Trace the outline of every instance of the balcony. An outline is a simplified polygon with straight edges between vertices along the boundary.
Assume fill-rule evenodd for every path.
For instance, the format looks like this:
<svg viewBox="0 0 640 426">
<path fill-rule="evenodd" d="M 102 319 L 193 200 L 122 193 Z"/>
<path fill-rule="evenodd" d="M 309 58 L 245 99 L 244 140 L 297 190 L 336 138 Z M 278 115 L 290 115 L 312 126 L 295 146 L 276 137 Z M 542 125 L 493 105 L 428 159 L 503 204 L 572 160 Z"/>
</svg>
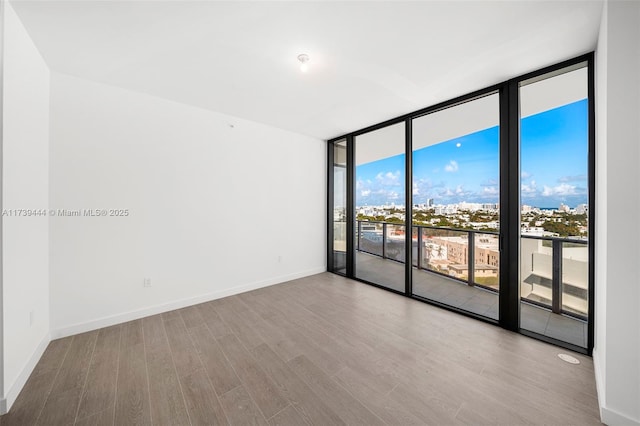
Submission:
<svg viewBox="0 0 640 426">
<path fill-rule="evenodd" d="M 539 237 L 523 235 L 521 239 L 521 298 L 527 302 L 547 308 L 558 314 L 566 314 L 586 321 L 588 310 L 588 249 L 587 242 L 583 240 L 567 239 L 552 237 Z"/>
<path fill-rule="evenodd" d="M 497 232 L 452 229 L 426 226 L 412 226 L 413 294 L 494 319 L 498 319 L 499 263 L 499 236 Z M 587 342 L 588 282 L 588 250 L 586 241 L 551 237 L 523 236 L 521 240 L 521 328 L 584 347 Z M 385 222 L 356 221 L 356 277 L 404 292 L 405 225 Z"/>
<path fill-rule="evenodd" d="M 571 343 L 584 348 L 587 344 L 587 332 L 589 273 L 589 257 L 587 241 L 581 240 L 551 237 L 538 237 L 523 235 L 521 241 L 520 293 L 521 297 L 521 328 Z"/>
</svg>

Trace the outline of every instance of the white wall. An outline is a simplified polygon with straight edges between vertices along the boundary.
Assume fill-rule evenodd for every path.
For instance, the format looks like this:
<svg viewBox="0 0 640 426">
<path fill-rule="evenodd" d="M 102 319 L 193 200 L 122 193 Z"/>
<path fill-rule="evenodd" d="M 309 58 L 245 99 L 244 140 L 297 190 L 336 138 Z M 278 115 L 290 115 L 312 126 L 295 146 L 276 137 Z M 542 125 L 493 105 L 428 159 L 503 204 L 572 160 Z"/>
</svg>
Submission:
<svg viewBox="0 0 640 426">
<path fill-rule="evenodd" d="M 3 192 L 3 208 L 5 212 L 15 209 L 44 209 L 48 207 L 49 80 L 50 76 L 48 68 L 10 5 L 5 2 L 4 11 L 3 144 L 2 148 L 3 162 L 2 186 Z M 3 231 L 2 246 L 3 254 L 3 355 L 4 385 L 3 394 L 8 406 L 12 404 L 49 341 L 49 221 L 47 216 L 33 217 L 2 216 Z"/>
<path fill-rule="evenodd" d="M 638 268 L 640 228 L 638 217 L 640 203 L 640 2 L 609 1 L 605 3 L 596 57 L 597 146 L 596 207 L 596 329 L 594 359 L 602 421 L 610 425 L 640 424 L 640 272 Z"/>
<path fill-rule="evenodd" d="M 51 93 L 50 201 L 52 209 L 128 209 L 129 217 L 54 217 L 50 221 L 52 335 L 61 336 L 160 311 L 324 271 L 326 267 L 326 196 L 326 142 L 158 98 L 52 72 Z M 151 278 L 152 287 L 143 287 L 144 277 Z"/>
</svg>

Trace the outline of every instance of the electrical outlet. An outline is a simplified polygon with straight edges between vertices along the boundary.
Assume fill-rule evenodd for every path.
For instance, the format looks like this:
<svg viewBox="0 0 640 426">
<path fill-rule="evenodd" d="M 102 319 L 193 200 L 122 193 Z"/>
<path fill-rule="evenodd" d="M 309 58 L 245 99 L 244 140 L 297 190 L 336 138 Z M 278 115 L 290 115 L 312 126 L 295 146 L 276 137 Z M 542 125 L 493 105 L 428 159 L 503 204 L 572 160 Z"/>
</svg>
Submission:
<svg viewBox="0 0 640 426">
<path fill-rule="evenodd" d="M 144 278 L 144 281 L 143 286 L 146 287 L 150 287 L 152 286 L 151 279 L 152 278 Z"/>
</svg>

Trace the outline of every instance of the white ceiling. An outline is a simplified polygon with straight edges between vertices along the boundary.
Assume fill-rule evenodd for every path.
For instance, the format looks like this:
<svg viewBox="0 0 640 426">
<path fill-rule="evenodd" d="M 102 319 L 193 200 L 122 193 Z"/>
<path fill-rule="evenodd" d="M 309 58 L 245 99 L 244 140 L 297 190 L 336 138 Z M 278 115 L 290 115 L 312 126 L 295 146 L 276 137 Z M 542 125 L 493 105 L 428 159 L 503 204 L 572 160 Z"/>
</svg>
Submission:
<svg viewBox="0 0 640 426">
<path fill-rule="evenodd" d="M 14 8 L 52 70 L 145 93 L 321 138 L 327 139 L 482 88 L 595 49 L 603 1 L 374 1 L 317 2 L 123 1 L 11 1 Z M 296 56 L 303 52 L 311 55 L 310 72 L 300 73 Z"/>
</svg>

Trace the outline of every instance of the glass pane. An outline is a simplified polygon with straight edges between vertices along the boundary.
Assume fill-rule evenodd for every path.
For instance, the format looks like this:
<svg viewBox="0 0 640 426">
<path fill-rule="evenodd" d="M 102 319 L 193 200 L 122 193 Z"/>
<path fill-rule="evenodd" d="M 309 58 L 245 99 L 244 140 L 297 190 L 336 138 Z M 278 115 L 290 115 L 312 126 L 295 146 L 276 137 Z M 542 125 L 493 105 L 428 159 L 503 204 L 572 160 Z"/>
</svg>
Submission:
<svg viewBox="0 0 640 426">
<path fill-rule="evenodd" d="M 416 226 L 412 227 L 412 265 L 413 267 L 417 267 L 419 266 L 418 261 L 418 253 L 419 239 L 422 235 L 419 236 L 420 229 Z"/>
<path fill-rule="evenodd" d="M 430 228 L 424 227 L 422 232 L 423 236 L 423 244 L 422 263 L 423 269 L 452 277 L 466 282 L 468 275 L 467 261 L 468 257 L 468 236 L 466 232 L 457 231 L 446 229 Z M 414 292 L 419 289 L 414 288 Z"/>
<path fill-rule="evenodd" d="M 403 263 L 405 262 L 405 225 L 397 225 L 387 224 L 385 231 L 385 250 L 384 254 L 385 258 L 397 261 Z"/>
<path fill-rule="evenodd" d="M 366 253 L 381 257 L 383 256 L 383 229 L 384 223 L 382 222 L 365 221 L 359 220 L 358 227 L 359 233 L 357 234 L 359 242 L 359 250 Z"/>
<path fill-rule="evenodd" d="M 403 122 L 355 137 L 355 158 L 356 168 L 355 172 L 356 232 L 355 276 L 366 281 L 403 292 L 405 291 L 405 274 L 404 270 L 405 254 L 405 169 L 405 127 Z"/>
<path fill-rule="evenodd" d="M 550 240 L 523 236 L 521 239 L 521 263 L 520 267 L 521 287 L 521 298 L 526 301 L 546 308 L 551 309 L 552 305 L 552 245 Z M 531 329 L 531 331 L 541 332 L 541 329 Z M 531 324 L 531 326 L 537 326 L 537 324 Z"/>
<path fill-rule="evenodd" d="M 415 255 L 413 274 L 413 294 L 498 320 L 499 264 L 500 260 L 498 239 L 499 215 L 499 94 L 492 94 L 487 96 L 421 117 L 413 120 L 413 192 L 412 196 Z"/>
<path fill-rule="evenodd" d="M 574 242 L 564 242 L 562 246 L 562 310 L 570 314 L 586 319 L 588 314 L 588 264 L 589 256 L 587 244 Z"/>
<path fill-rule="evenodd" d="M 334 184 L 333 193 L 333 271 L 339 273 L 346 274 L 346 192 L 347 187 L 346 176 L 346 141 L 342 141 L 334 143 L 333 173 L 333 180 Z"/>
<path fill-rule="evenodd" d="M 521 246 L 521 328 L 583 347 L 587 347 L 588 289 L 588 182 L 588 112 L 587 68 L 582 64 L 520 83 L 520 142 Z"/>
</svg>

